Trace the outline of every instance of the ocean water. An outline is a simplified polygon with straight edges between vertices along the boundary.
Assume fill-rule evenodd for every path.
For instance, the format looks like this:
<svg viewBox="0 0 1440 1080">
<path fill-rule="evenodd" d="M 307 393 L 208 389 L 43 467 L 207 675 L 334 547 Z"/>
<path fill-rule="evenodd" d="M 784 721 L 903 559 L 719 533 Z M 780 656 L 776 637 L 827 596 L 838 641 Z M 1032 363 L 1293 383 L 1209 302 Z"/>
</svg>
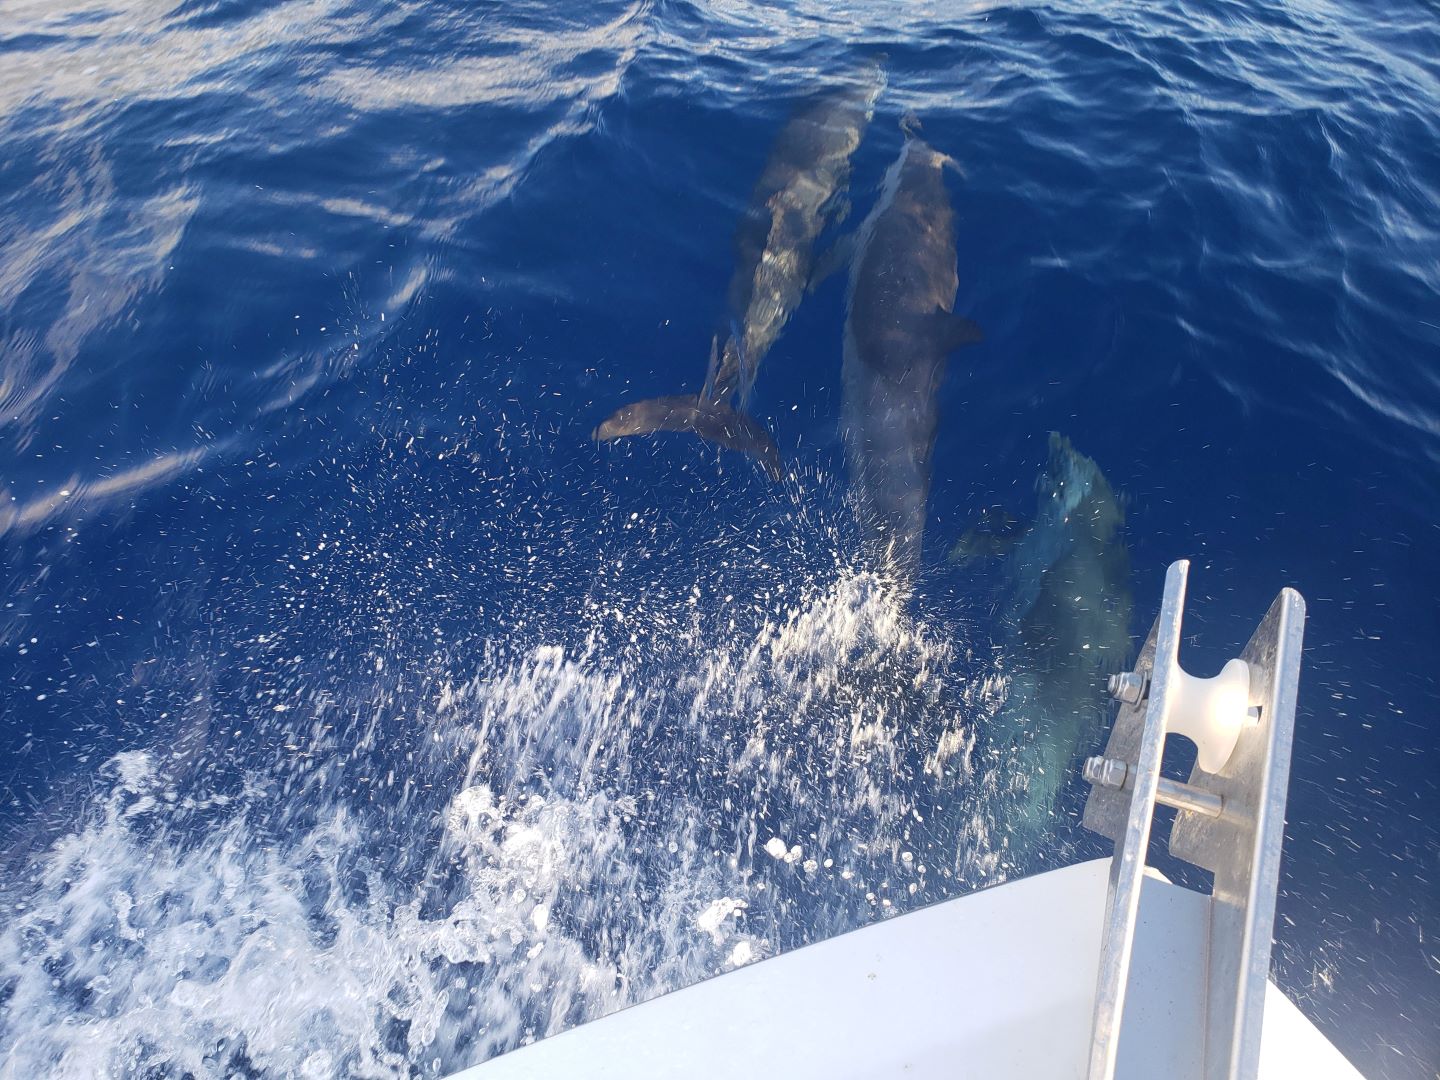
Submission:
<svg viewBox="0 0 1440 1080">
<path fill-rule="evenodd" d="M 438 1076 L 629 1003 L 875 919 L 1104 850 L 1080 829 L 1072 757 L 1102 744 L 1102 676 L 1154 615 L 1167 562 L 1193 558 L 1185 664 L 1208 675 L 1240 647 L 1280 586 L 1297 586 L 1310 603 L 1273 964 L 1273 978 L 1371 1080 L 1440 1076 L 1440 697 L 1433 659 L 1440 645 L 1440 10 L 1429 0 L 1119 3 L 413 3 L 14 0 L 0 7 L 0 770 L 0 1076 Z M 795 108 L 873 61 L 887 80 L 853 164 L 851 225 L 871 208 L 909 113 L 964 172 L 945 179 L 956 214 L 960 310 L 985 328 L 986 342 L 952 356 L 943 386 L 923 571 L 909 592 L 873 571 L 859 542 L 839 433 L 844 285 L 837 278 L 806 300 L 760 370 L 751 407 L 776 436 L 786 479 L 677 435 L 596 447 L 592 428 L 626 400 L 698 388 L 723 309 L 735 228 L 776 133 Z M 1028 619 L 1064 557 L 1093 620 Z M 1014 553 L 951 558 L 980 523 L 1014 520 L 1030 539 Z M 1082 536 L 1044 501 L 1063 478 L 1114 528 Z"/>
</svg>

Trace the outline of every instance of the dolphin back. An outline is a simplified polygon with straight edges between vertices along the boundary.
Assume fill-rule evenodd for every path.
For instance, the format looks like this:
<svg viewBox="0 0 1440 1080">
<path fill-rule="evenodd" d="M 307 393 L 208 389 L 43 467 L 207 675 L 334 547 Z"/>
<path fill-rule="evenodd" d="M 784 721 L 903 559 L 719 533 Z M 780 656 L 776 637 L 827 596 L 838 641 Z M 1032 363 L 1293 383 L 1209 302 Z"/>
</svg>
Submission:
<svg viewBox="0 0 1440 1080">
<path fill-rule="evenodd" d="M 594 432 L 596 441 L 609 441 L 629 436 L 652 434 L 658 432 L 688 432 L 724 448 L 744 453 L 755 459 L 774 481 L 782 477 L 778 448 L 767 429 L 754 418 L 721 402 L 710 400 L 698 395 L 677 395 L 649 399 L 624 406 L 604 421 Z"/>
</svg>

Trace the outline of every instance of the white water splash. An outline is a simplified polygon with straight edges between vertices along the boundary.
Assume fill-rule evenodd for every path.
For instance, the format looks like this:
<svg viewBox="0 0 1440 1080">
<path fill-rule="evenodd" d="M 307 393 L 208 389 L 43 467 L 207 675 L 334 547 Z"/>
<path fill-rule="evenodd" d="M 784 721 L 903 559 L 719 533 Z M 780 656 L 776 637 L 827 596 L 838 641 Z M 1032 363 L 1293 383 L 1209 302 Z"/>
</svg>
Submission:
<svg viewBox="0 0 1440 1080">
<path fill-rule="evenodd" d="M 436 1076 L 681 985 L 982 882 L 998 865 L 982 846 L 987 811 L 965 749 L 973 742 L 956 705 L 977 687 L 948 684 L 952 646 L 905 614 L 896 598 L 871 577 L 843 572 L 807 591 L 786 614 L 716 650 L 714 634 L 680 633 L 690 661 L 658 665 L 539 645 L 507 661 L 491 658 L 466 682 L 442 677 L 425 694 L 422 743 L 377 786 L 297 787 L 294 759 L 245 778 L 245 792 L 232 798 L 174 789 L 160 748 L 113 758 L 83 824 L 49 847 L 3 895 L 8 909 L 0 936 L 0 1076 Z M 961 828 L 927 833 L 922 802 L 954 806 Z M 276 827 L 288 798 L 309 801 L 304 826 Z M 356 761 L 395 734 L 372 727 L 348 753 Z M 764 853 L 764 839 L 784 835 L 778 859 Z"/>
</svg>

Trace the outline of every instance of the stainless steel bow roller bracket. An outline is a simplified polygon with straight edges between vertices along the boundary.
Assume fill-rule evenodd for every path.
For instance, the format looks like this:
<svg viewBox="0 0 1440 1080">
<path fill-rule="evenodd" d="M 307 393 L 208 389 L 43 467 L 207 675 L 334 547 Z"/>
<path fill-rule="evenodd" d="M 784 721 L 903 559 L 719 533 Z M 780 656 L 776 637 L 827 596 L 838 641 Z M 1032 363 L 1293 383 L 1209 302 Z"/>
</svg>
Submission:
<svg viewBox="0 0 1440 1080">
<path fill-rule="evenodd" d="M 1089 1080 L 1115 1078 L 1125 1030 L 1125 999 L 1134 953 L 1150 829 L 1156 803 L 1177 809 L 1169 844 L 1170 854 L 1214 873 L 1207 950 L 1202 1074 L 1206 1080 L 1252 1080 L 1257 1070 L 1305 616 L 1304 600 L 1293 589 L 1282 589 L 1243 651 L 1211 679 L 1192 676 L 1179 667 L 1178 656 L 1189 564 L 1183 559 L 1168 567 L 1161 609 L 1132 671 L 1111 677 L 1110 693 L 1121 705 L 1103 754 L 1085 762 L 1084 776 L 1092 785 L 1083 816 L 1086 827 L 1115 841 L 1097 986 Z M 1171 733 L 1190 739 L 1197 748 L 1197 762 L 1185 784 L 1159 776 L 1165 738 Z"/>
</svg>

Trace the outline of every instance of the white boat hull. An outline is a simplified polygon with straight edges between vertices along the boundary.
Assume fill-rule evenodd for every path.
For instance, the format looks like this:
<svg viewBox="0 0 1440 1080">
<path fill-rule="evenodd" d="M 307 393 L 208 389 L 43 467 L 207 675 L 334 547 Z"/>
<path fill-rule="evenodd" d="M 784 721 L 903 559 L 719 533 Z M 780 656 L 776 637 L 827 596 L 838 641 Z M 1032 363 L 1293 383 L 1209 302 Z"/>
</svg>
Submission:
<svg viewBox="0 0 1440 1080">
<path fill-rule="evenodd" d="M 1087 1071 L 1110 859 L 1101 859 L 1003 885 L 873 925 L 711 979 L 523 1048 L 457 1075 L 464 1080 L 635 1080 L 785 1077 L 789 1080 L 888 1077 L 1005 1080 L 1084 1080 Z M 1135 956 L 1146 958 L 1133 969 L 1117 1076 L 1133 1080 L 1203 1080 L 1204 984 L 1192 974 L 1204 970 L 1209 898 L 1170 884 L 1151 871 L 1146 877 Z M 1267 986 L 1259 1076 L 1276 1080 L 1355 1080 L 1359 1075 L 1272 983 Z"/>
</svg>

